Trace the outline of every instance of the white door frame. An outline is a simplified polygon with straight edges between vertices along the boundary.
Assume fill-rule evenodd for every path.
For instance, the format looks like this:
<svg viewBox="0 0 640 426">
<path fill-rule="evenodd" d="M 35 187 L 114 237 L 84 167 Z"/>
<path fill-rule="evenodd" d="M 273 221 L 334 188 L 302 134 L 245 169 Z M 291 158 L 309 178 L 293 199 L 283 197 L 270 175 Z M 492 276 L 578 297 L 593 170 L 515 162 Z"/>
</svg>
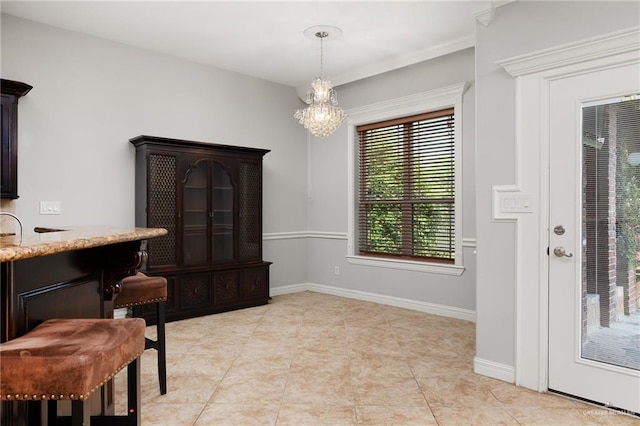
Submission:
<svg viewBox="0 0 640 426">
<path fill-rule="evenodd" d="M 513 191 L 532 198 L 530 211 L 512 214 L 510 218 L 516 221 L 516 263 L 515 384 L 539 391 L 548 391 L 548 290 L 549 286 L 548 273 L 549 185 L 549 85 L 550 81 L 632 63 L 640 63 L 640 26 L 500 61 L 496 62 L 516 79 L 516 183 Z M 498 199 L 503 188 L 494 186 L 494 198 Z"/>
</svg>

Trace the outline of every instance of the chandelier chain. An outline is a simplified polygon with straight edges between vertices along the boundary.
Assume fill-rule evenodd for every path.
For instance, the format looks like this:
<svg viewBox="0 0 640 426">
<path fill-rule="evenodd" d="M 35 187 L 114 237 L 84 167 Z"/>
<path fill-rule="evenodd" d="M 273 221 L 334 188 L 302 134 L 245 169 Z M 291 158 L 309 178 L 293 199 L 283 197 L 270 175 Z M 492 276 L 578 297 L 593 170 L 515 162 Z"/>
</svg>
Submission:
<svg viewBox="0 0 640 426">
<path fill-rule="evenodd" d="M 324 38 L 328 36 L 328 32 L 324 31 L 320 31 L 315 34 L 319 39 L 320 37 L 320 77 L 323 77 L 323 44 Z"/>
<path fill-rule="evenodd" d="M 325 38 L 321 36 L 320 39 L 320 45 L 321 49 L 320 56 L 320 77 L 324 76 L 323 75 L 323 38 Z"/>
</svg>

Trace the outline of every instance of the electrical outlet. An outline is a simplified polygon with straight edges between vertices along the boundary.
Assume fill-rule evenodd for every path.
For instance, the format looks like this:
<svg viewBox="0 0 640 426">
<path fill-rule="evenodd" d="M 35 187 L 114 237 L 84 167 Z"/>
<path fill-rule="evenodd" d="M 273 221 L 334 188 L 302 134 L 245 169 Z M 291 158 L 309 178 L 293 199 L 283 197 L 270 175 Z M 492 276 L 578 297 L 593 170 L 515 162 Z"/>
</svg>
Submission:
<svg viewBox="0 0 640 426">
<path fill-rule="evenodd" d="M 334 273 L 335 275 L 339 275 L 340 273 L 340 271 L 339 266 L 335 266 L 334 269 Z"/>
<path fill-rule="evenodd" d="M 40 215 L 61 215 L 61 201 L 40 201 Z"/>
</svg>

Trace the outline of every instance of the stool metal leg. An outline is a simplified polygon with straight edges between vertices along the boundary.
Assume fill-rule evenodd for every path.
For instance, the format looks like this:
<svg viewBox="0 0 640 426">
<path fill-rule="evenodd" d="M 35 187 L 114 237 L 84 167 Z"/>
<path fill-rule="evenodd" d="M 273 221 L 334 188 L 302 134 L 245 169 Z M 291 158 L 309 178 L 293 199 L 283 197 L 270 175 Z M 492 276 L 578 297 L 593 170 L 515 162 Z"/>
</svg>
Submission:
<svg viewBox="0 0 640 426">
<path fill-rule="evenodd" d="M 165 302 L 158 302 L 156 311 L 157 315 L 157 344 L 158 368 L 160 391 L 162 395 L 167 394 L 166 365 L 166 356 L 165 333 Z"/>
<path fill-rule="evenodd" d="M 128 408 L 127 413 L 129 426 L 136 426 L 141 424 L 140 403 L 140 367 L 139 358 L 135 358 L 127 367 L 127 390 Z"/>
<path fill-rule="evenodd" d="M 47 403 L 47 425 L 50 426 L 55 426 L 57 423 L 57 400 L 49 400 Z"/>
<path fill-rule="evenodd" d="M 84 409 L 85 402 L 80 400 L 71 400 L 71 426 L 77 426 L 90 425 L 90 411 Z"/>
</svg>

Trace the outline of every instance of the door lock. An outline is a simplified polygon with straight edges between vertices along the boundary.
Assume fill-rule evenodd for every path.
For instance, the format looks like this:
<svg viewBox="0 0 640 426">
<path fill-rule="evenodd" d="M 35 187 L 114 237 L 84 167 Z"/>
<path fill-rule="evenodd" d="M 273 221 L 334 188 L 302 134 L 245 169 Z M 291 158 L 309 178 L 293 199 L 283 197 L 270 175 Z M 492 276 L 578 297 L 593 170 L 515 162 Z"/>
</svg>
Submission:
<svg viewBox="0 0 640 426">
<path fill-rule="evenodd" d="M 557 235 L 563 235 L 565 232 L 565 227 L 564 229 L 563 225 L 556 225 L 558 226 L 554 227 L 554 233 Z"/>
<path fill-rule="evenodd" d="M 573 253 L 571 253 L 567 254 L 565 248 L 560 246 L 555 248 L 554 248 L 553 252 L 555 256 L 560 257 L 566 257 L 570 258 L 573 257 Z"/>
</svg>

